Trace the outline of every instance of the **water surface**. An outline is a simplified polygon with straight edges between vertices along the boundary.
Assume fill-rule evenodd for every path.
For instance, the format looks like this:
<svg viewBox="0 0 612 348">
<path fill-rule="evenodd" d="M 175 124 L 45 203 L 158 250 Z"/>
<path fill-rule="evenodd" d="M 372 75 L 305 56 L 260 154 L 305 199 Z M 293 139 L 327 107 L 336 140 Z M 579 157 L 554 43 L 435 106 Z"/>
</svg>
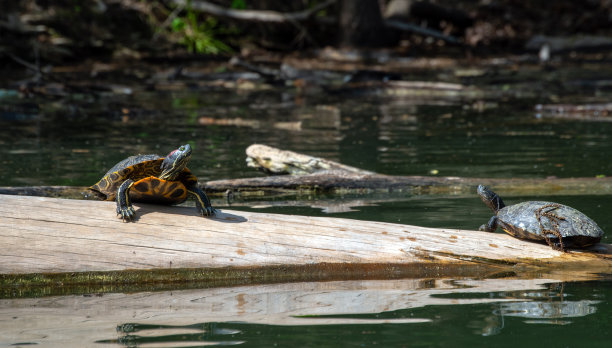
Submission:
<svg viewBox="0 0 612 348">
<path fill-rule="evenodd" d="M 189 347 L 237 345 L 251 347 L 292 346 L 311 347 L 362 346 L 401 347 L 405 346 L 430 347 L 517 346 L 540 347 L 545 336 L 546 345 L 574 347 L 607 347 L 612 337 L 611 312 L 612 284 L 611 280 L 562 282 L 544 277 L 536 280 L 506 279 L 417 279 L 342 281 L 266 285 L 119 294 L 94 294 L 26 299 L 0 300 L 0 315 L 3 335 L 0 339 L 1 346 L 21 346 L 178 347 Z"/>
<path fill-rule="evenodd" d="M 121 93 L 74 94 L 62 97 L 20 97 L 14 93 L 2 93 L 0 112 L 0 186 L 55 185 L 91 186 L 115 163 L 130 155 L 141 153 L 165 154 L 182 144 L 191 143 L 195 152 L 189 168 L 202 180 L 249 177 L 263 175 L 246 167 L 244 149 L 255 142 L 330 159 L 383 174 L 513 178 L 591 177 L 612 175 L 612 122 L 543 117 L 534 109 L 536 104 L 551 102 L 551 98 L 509 98 L 497 100 L 451 99 L 404 99 L 325 94 L 303 94 L 282 88 L 262 91 L 180 89 Z M 606 274 L 603 279 L 577 282 L 568 277 L 528 280 L 498 279 L 394 280 L 309 283 L 145 293 L 111 293 L 0 300 L 0 346 L 123 346 L 136 347 L 232 345 L 255 346 L 444 346 L 461 347 L 484 346 L 532 346 L 607 347 L 612 341 L 612 283 Z M 476 196 L 391 195 L 302 196 L 263 202 L 231 202 L 231 208 L 279 213 L 332 216 L 435 227 L 474 229 L 486 222 L 492 214 Z M 512 196 L 504 199 L 509 204 L 532 199 L 552 200 L 575 207 L 594 219 L 607 233 L 603 241 L 611 243 L 612 215 L 609 195 L 592 194 L 569 196 Z M 563 101 L 580 103 L 606 102 L 610 96 L 601 91 L 585 91 L 564 97 Z M 217 201 L 224 208 L 228 203 Z"/>
</svg>

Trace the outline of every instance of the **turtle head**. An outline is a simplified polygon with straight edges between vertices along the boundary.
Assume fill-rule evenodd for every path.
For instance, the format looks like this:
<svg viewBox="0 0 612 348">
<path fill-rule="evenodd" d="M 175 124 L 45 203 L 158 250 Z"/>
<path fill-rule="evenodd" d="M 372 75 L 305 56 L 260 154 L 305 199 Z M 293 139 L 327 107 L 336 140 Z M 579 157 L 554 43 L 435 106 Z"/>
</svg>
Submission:
<svg viewBox="0 0 612 348">
<path fill-rule="evenodd" d="M 505 207 L 503 200 L 494 192 L 483 185 L 479 185 L 477 189 L 478 194 L 483 202 L 494 212 L 496 213 L 500 210 Z"/>
<path fill-rule="evenodd" d="M 161 167 L 162 172 L 159 177 L 160 179 L 169 180 L 175 180 L 178 176 L 186 167 L 188 163 L 191 158 L 192 151 L 190 145 L 186 144 L 174 150 L 167 155 L 162 162 Z"/>
</svg>

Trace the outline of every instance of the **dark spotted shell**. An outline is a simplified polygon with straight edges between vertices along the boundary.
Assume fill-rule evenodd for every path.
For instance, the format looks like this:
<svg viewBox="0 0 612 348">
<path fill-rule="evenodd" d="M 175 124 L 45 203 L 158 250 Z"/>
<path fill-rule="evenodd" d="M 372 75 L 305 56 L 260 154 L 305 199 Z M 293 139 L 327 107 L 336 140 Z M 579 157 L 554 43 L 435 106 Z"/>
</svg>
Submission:
<svg viewBox="0 0 612 348">
<path fill-rule="evenodd" d="M 564 240 L 574 241 L 575 245 L 584 246 L 596 243 L 602 238 L 603 232 L 599 226 L 591 219 L 579 211 L 575 209 L 565 205 L 550 202 L 538 201 L 528 201 L 502 208 L 497 215 L 499 225 L 506 232 L 514 236 L 521 238 L 535 240 L 544 240 L 544 236 L 536 215 L 536 211 L 541 208 L 548 205 L 558 205 L 556 209 L 547 208 L 543 211 L 550 210 L 550 213 L 564 219 L 558 221 L 558 231 Z M 554 224 L 548 216 L 543 216 L 539 219 L 545 229 L 555 229 Z M 557 239 L 553 234 L 547 234 L 552 239 Z"/>
<path fill-rule="evenodd" d="M 103 195 L 106 200 L 115 200 L 118 188 L 125 180 L 130 179 L 136 181 L 130 189 L 129 194 L 131 199 L 136 202 L 163 203 L 170 204 L 179 203 L 185 200 L 187 196 L 187 191 L 186 186 L 190 186 L 197 182 L 197 179 L 186 167 L 176 180 L 170 181 L 159 179 L 158 177 L 162 172 L 160 167 L 164 158 L 157 155 L 139 155 L 129 157 L 121 161 L 111 168 L 97 183 L 89 188 Z"/>
</svg>

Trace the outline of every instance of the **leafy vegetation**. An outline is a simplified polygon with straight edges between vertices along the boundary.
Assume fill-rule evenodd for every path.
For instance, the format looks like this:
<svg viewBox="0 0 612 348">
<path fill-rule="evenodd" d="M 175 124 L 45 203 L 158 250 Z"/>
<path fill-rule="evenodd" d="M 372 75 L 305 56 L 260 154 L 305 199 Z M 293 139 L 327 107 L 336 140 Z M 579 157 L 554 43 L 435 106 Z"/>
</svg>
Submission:
<svg viewBox="0 0 612 348">
<path fill-rule="evenodd" d="M 208 16 L 201 20 L 191 6 L 191 1 L 187 1 L 185 11 L 185 15 L 177 17 L 172 20 L 172 31 L 181 35 L 179 42 L 184 45 L 190 52 L 194 53 L 217 54 L 231 51 L 230 47 L 215 37 L 217 34 L 221 33 L 225 30 L 219 26 L 215 18 Z"/>
</svg>

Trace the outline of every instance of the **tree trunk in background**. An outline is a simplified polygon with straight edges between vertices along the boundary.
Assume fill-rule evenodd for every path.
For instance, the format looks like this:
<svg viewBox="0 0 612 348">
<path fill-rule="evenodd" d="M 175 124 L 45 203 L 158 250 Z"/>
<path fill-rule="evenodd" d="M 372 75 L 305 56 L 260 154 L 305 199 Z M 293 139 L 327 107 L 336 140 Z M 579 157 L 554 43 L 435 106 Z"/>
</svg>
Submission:
<svg viewBox="0 0 612 348">
<path fill-rule="evenodd" d="M 341 46 L 356 47 L 374 47 L 391 46 L 396 44 L 398 39 L 397 33 L 384 25 L 379 2 L 378 0 L 361 0 L 357 1 L 351 0 L 340 0 L 339 25 L 339 40 Z"/>
</svg>

